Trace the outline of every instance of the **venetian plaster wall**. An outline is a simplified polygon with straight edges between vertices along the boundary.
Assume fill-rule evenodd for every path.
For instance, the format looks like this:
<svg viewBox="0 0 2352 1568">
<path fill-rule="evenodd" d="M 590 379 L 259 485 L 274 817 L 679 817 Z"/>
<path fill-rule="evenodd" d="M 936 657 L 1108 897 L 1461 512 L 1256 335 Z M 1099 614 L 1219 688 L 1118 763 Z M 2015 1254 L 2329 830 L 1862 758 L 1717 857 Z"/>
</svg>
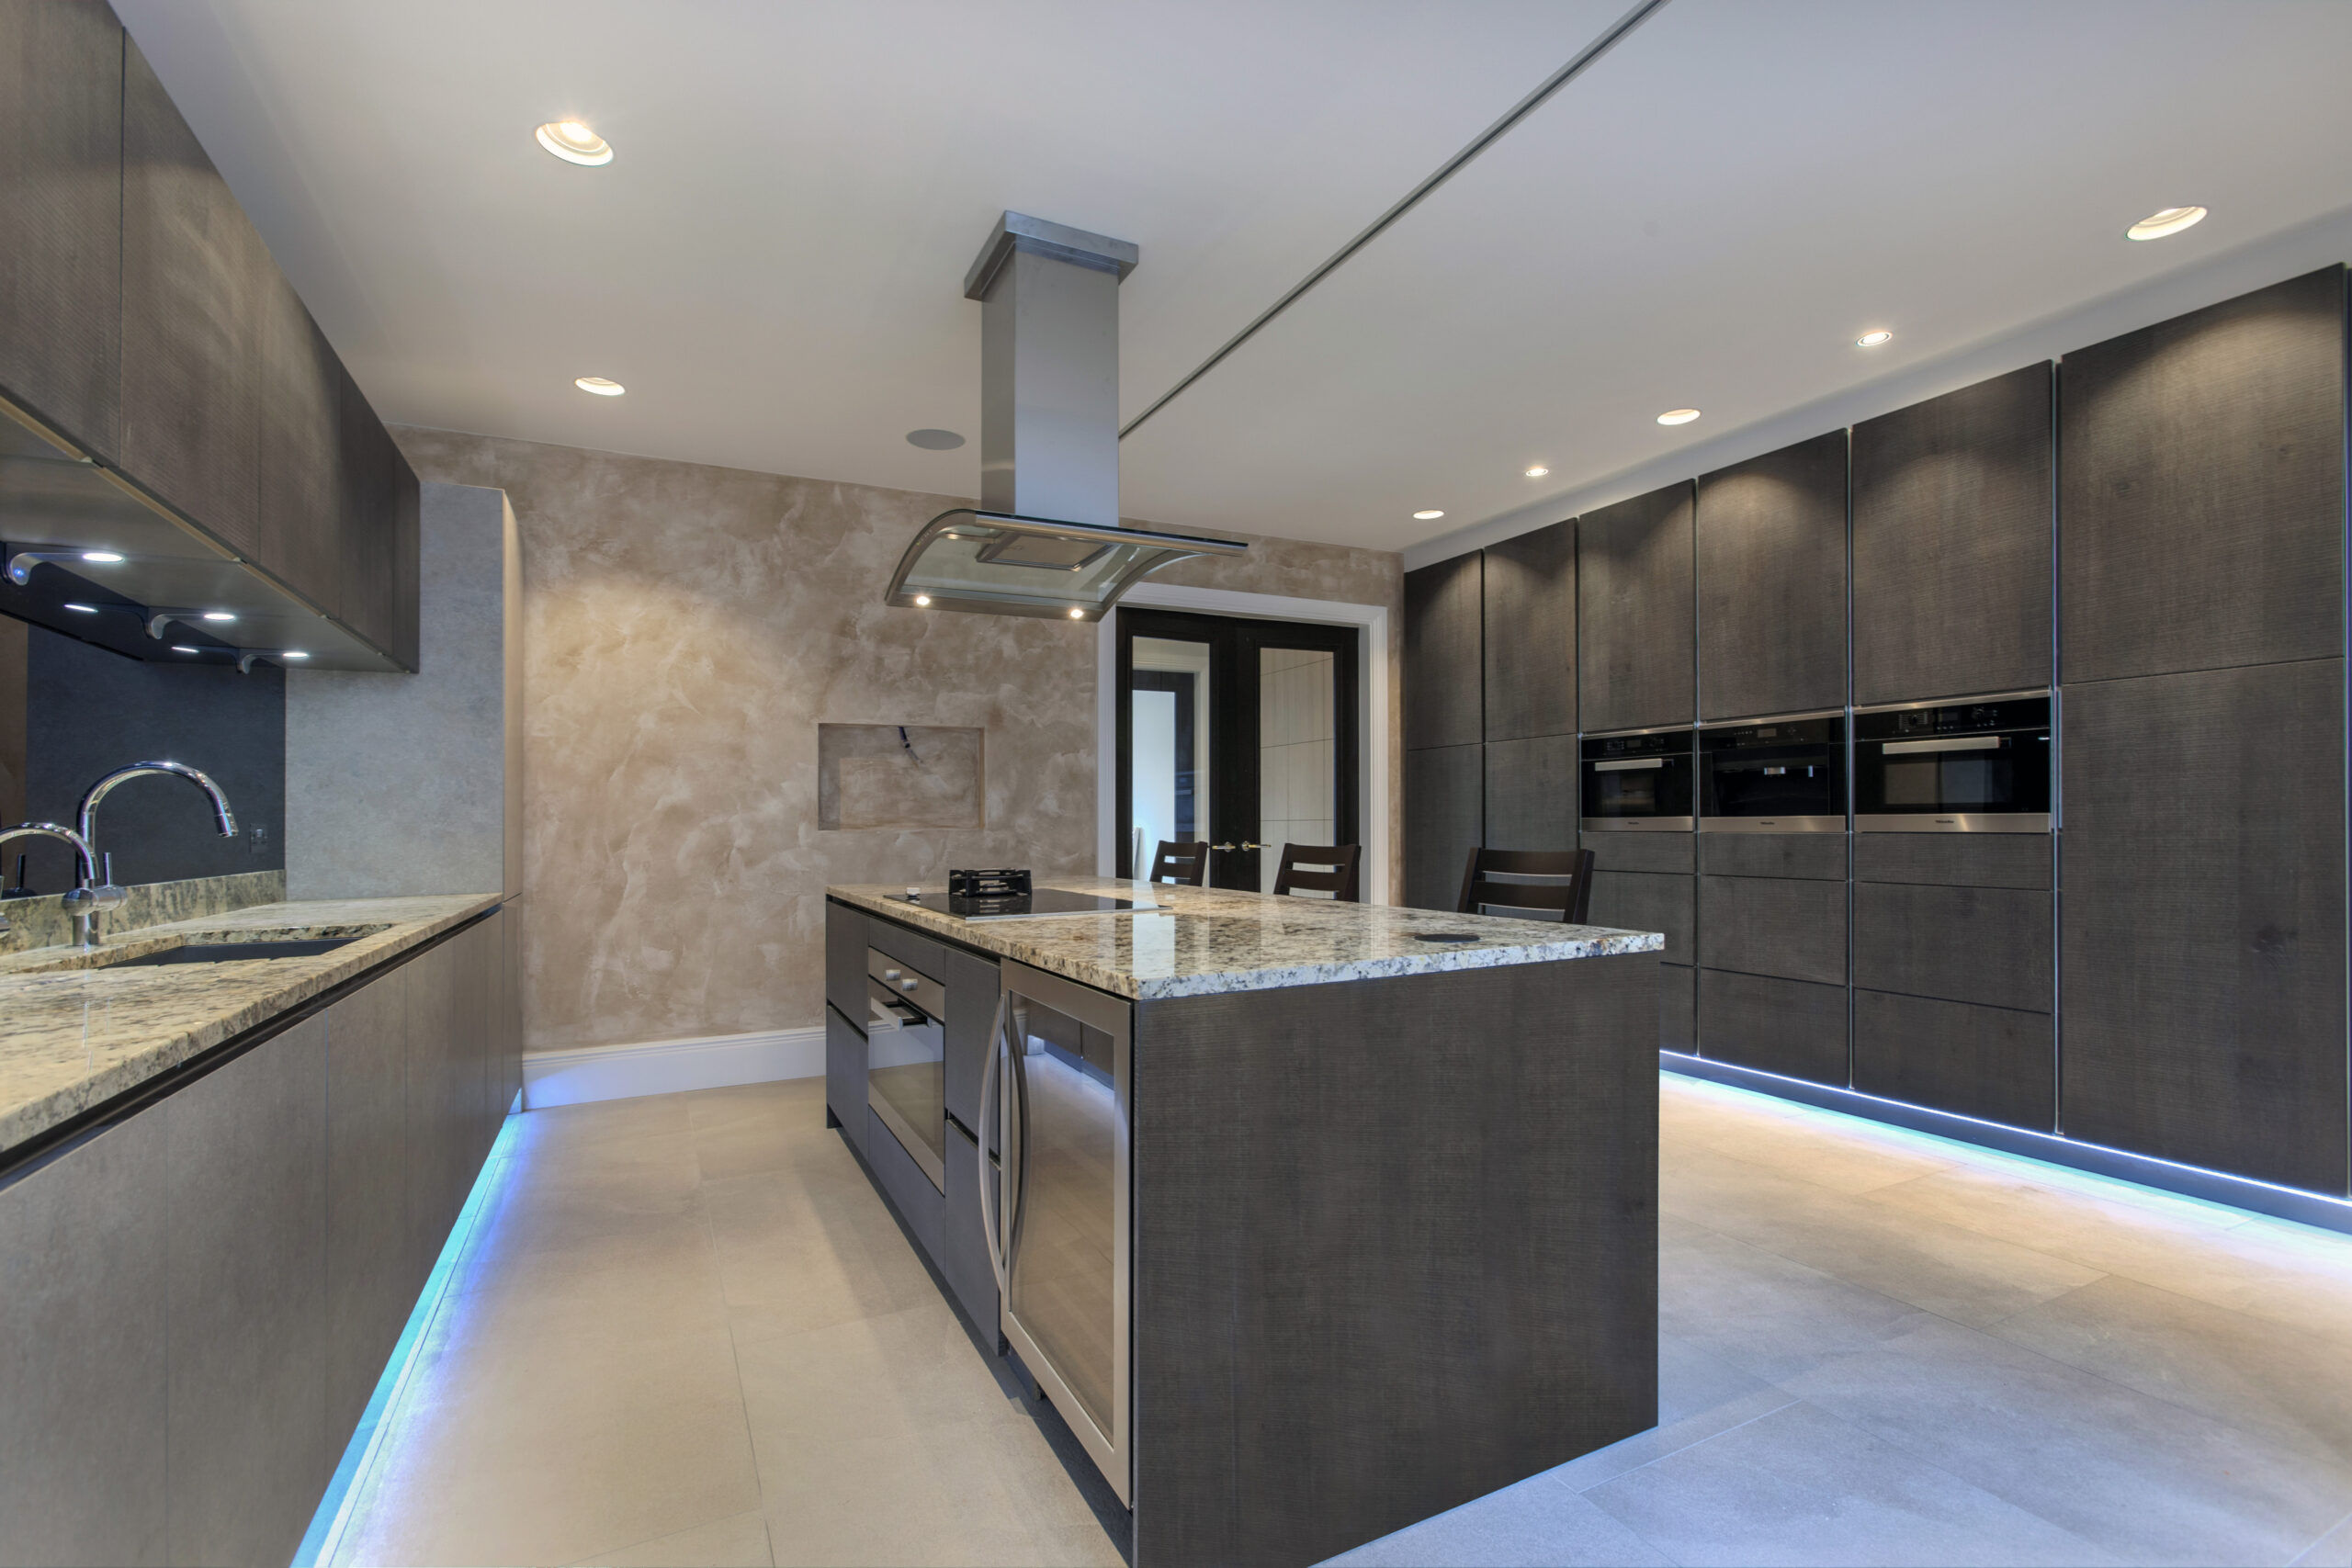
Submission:
<svg viewBox="0 0 2352 1568">
<path fill-rule="evenodd" d="M 528 1048 L 547 1050 L 814 1025 L 822 1019 L 822 888 L 827 883 L 938 880 L 950 864 L 1025 864 L 1045 873 L 1091 873 L 1094 844 L 1094 626 L 1046 620 L 888 610 L 879 590 L 920 523 L 964 500 L 405 427 L 394 434 L 423 479 L 504 489 L 520 526 L 524 615 L 526 1018 Z M 816 727 L 820 723 L 980 726 L 988 730 L 986 826 L 968 830 L 820 832 Z M 1186 563 L 1190 581 L 1261 592 L 1397 605 L 1402 572 L 1397 556 L 1281 542 L 1240 563 Z"/>
</svg>

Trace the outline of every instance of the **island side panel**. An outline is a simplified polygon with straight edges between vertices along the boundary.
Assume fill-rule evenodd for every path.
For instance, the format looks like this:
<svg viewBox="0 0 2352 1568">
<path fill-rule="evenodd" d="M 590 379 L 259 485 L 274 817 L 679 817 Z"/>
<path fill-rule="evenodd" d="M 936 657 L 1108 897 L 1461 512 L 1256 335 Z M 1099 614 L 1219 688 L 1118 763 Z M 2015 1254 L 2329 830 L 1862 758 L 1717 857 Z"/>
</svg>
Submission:
<svg viewBox="0 0 2352 1568">
<path fill-rule="evenodd" d="M 1138 1004 L 1134 1072 L 1136 1565 L 1312 1563 L 1655 1425 L 1657 1414 L 1657 960 L 1646 954 L 1470 970 Z"/>
</svg>

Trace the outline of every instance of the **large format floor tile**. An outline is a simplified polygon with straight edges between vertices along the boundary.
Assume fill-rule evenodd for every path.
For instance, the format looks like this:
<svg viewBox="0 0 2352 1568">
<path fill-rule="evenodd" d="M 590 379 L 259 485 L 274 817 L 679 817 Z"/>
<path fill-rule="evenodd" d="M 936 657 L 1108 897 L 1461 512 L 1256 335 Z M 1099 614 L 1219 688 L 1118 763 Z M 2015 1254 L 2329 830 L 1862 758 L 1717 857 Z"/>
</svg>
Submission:
<svg viewBox="0 0 2352 1568">
<path fill-rule="evenodd" d="M 1660 1426 L 1348 1553 L 1354 1563 L 2290 1563 L 2352 1568 L 2352 1240 L 1672 1076 L 1661 1102 Z M 1118 1563 L 1101 1488 L 1067 1437 L 973 1337 L 837 1134 L 824 1131 L 820 1079 L 535 1111 L 520 1120 L 496 1185 L 354 1507 L 337 1557 L 346 1563 Z"/>
</svg>

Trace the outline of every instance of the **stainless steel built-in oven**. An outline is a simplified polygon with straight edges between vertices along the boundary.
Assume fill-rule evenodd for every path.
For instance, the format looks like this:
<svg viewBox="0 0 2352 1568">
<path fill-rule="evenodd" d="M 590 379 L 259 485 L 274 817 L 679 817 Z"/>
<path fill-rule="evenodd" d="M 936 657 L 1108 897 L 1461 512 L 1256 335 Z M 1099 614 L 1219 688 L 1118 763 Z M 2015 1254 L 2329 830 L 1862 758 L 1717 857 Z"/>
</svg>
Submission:
<svg viewBox="0 0 2352 1568">
<path fill-rule="evenodd" d="M 1003 961 L 997 1026 L 982 1084 L 979 1115 L 983 1124 L 995 1113 L 1003 1180 L 990 1166 L 985 1140 L 978 1155 L 983 1222 L 999 1287 L 1001 1327 L 1125 1506 L 1133 1506 L 1129 1319 L 1132 1240 L 1130 1153 L 1131 1011 L 1125 1000 L 1009 960 Z"/>
<path fill-rule="evenodd" d="M 945 1120 L 944 1083 L 946 990 L 942 983 L 869 946 L 866 953 L 868 983 L 867 1056 L 868 1104 L 933 1184 L 944 1191 Z"/>
<path fill-rule="evenodd" d="M 1855 716 L 1855 813 L 1859 831 L 2047 833 L 2052 826 L 2052 701 L 2045 692 L 1862 709 Z"/>
<path fill-rule="evenodd" d="M 1583 739 L 1580 750 L 1581 827 L 1588 831 L 1643 829 L 1689 831 L 1692 829 L 1692 729 L 1680 728 L 1593 735 Z"/>
<path fill-rule="evenodd" d="M 1702 727 L 1699 733 L 1702 781 L 1699 831 L 1844 832 L 1847 814 L 1845 720 L 1840 713 L 1815 713 Z"/>
</svg>

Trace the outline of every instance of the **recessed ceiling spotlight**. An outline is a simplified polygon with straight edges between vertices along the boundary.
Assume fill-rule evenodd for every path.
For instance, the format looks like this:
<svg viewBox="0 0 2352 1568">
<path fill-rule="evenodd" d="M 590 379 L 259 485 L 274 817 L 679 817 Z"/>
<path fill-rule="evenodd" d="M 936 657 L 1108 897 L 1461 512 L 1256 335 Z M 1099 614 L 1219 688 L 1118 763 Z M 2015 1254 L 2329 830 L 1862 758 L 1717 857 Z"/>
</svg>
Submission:
<svg viewBox="0 0 2352 1568">
<path fill-rule="evenodd" d="M 74 602 L 64 603 L 63 608 L 70 611 L 87 614 L 97 614 L 97 606 Z"/>
<path fill-rule="evenodd" d="M 1528 468 L 1523 471 L 1526 478 L 1536 479 L 1547 476 L 1550 471 L 1547 466 L 1535 465 Z"/>
<path fill-rule="evenodd" d="M 1069 612 L 1069 617 L 1074 620 L 1083 619 L 1085 613 L 1082 607 L 1072 607 Z"/>
<path fill-rule="evenodd" d="M 91 550 L 83 552 L 81 558 L 86 562 L 96 564 L 118 564 L 124 560 L 125 557 L 119 553 L 107 550 Z"/>
<path fill-rule="evenodd" d="M 924 428 L 908 432 L 905 438 L 911 446 L 927 450 L 951 450 L 959 448 L 966 444 L 966 438 L 959 434 L 943 429 Z"/>
<path fill-rule="evenodd" d="M 238 617 L 232 613 L 216 610 L 203 613 L 202 619 L 208 622 L 220 623 L 234 622 Z"/>
<path fill-rule="evenodd" d="M 565 162 L 586 166 L 600 166 L 610 163 L 614 155 L 612 147 L 582 122 L 568 119 L 541 125 L 536 131 L 537 140 L 545 150 Z"/>
<path fill-rule="evenodd" d="M 1439 519 L 1445 515 L 1444 511 L 1438 509 L 1423 509 L 1411 513 L 1415 521 L 1428 521 Z"/>
<path fill-rule="evenodd" d="M 2208 209 L 2200 206 L 2180 206 L 2162 209 L 2131 226 L 2125 235 L 2132 241 L 2147 241 L 2168 236 L 2193 226 L 2208 216 Z"/>
<path fill-rule="evenodd" d="M 589 376 L 575 378 L 575 386 L 584 391 L 602 397 L 616 397 L 624 394 L 626 389 L 622 384 L 604 377 Z"/>
<path fill-rule="evenodd" d="M 913 604 L 918 607 L 928 607 L 932 602 L 931 597 L 927 594 L 916 594 L 913 599 Z"/>
<path fill-rule="evenodd" d="M 1890 342 L 1894 334 L 1889 330 L 1880 329 L 1864 333 L 1856 340 L 1856 345 L 1866 348 L 1879 346 Z"/>
<path fill-rule="evenodd" d="M 295 660 L 306 660 L 311 656 L 308 652 L 300 650 L 285 650 L 278 656 L 283 659 Z"/>
<path fill-rule="evenodd" d="M 1657 416 L 1657 423 L 1671 426 L 1688 423 L 1701 417 L 1701 411 L 1694 408 L 1681 408 L 1666 412 Z"/>
<path fill-rule="evenodd" d="M 178 653 L 193 655 L 198 654 L 202 650 L 195 647 L 185 645 L 172 645 L 172 650 Z"/>
</svg>

